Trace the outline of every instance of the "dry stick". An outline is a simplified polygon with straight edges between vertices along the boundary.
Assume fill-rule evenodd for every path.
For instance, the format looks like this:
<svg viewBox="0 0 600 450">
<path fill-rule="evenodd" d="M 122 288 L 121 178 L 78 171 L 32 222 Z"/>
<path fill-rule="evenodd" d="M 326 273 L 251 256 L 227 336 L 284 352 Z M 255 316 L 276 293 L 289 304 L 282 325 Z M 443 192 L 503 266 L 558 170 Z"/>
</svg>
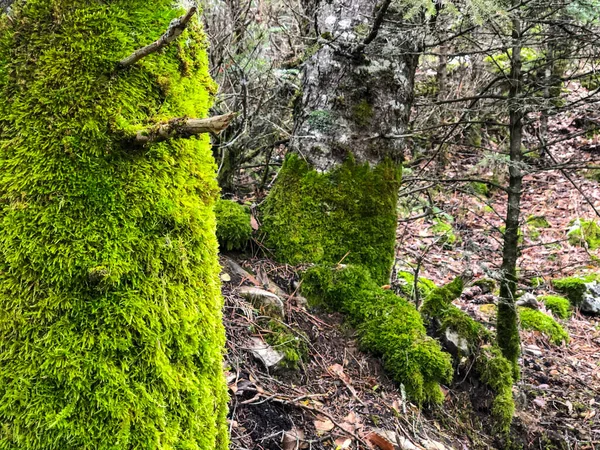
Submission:
<svg viewBox="0 0 600 450">
<path fill-rule="evenodd" d="M 155 53 L 172 42 L 181 35 L 194 15 L 197 11 L 197 7 L 193 6 L 184 16 L 172 20 L 166 32 L 155 42 L 135 51 L 129 56 L 123 59 L 119 63 L 119 68 L 125 68 L 131 66 L 148 55 Z"/>
<path fill-rule="evenodd" d="M 232 120 L 238 114 L 234 113 L 230 113 L 224 115 L 216 116 L 204 119 L 193 119 L 179 118 L 173 119 L 165 123 L 161 123 L 147 129 L 141 130 L 136 134 L 135 141 L 139 144 L 145 144 L 164 141 L 174 138 L 187 138 L 205 133 L 209 133 L 217 135 L 228 127 Z"/>
</svg>

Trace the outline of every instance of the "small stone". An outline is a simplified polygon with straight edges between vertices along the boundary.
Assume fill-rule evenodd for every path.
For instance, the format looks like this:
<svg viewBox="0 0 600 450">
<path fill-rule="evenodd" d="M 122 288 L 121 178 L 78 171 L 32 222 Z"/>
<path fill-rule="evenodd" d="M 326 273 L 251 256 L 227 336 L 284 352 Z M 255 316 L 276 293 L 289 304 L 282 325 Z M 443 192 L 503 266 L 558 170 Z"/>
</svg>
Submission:
<svg viewBox="0 0 600 450">
<path fill-rule="evenodd" d="M 261 338 L 251 337 L 252 345 L 250 350 L 256 358 L 262 362 L 264 366 L 268 369 L 278 366 L 285 356 L 260 339 Z"/>
<path fill-rule="evenodd" d="M 244 286 L 238 289 L 238 294 L 248 300 L 256 308 L 270 316 L 284 318 L 284 305 L 282 300 L 276 295 L 268 291 L 254 287 L 248 287 Z"/>
<path fill-rule="evenodd" d="M 469 355 L 470 353 L 468 342 L 465 338 L 461 337 L 458 333 L 453 330 L 448 328 L 445 333 L 445 337 L 451 353 L 459 352 L 463 355 Z"/>
<path fill-rule="evenodd" d="M 535 356 L 541 357 L 543 354 L 541 350 L 538 346 L 532 345 L 528 346 L 525 346 L 524 349 L 524 353 L 529 354 Z"/>
<path fill-rule="evenodd" d="M 592 314 L 600 314 L 600 284 L 597 282 L 592 282 L 585 285 L 587 289 L 583 297 L 583 300 L 580 306 L 580 310 L 585 313 Z"/>
<path fill-rule="evenodd" d="M 516 305 L 518 306 L 522 306 L 538 310 L 540 307 L 539 303 L 537 301 L 536 296 L 530 293 L 525 293 L 517 300 Z"/>
</svg>

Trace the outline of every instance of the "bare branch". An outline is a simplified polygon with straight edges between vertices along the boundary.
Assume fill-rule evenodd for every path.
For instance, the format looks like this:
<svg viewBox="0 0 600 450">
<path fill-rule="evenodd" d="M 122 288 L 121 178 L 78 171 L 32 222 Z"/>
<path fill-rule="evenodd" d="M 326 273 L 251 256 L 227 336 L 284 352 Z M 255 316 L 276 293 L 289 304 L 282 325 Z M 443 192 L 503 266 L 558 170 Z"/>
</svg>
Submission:
<svg viewBox="0 0 600 450">
<path fill-rule="evenodd" d="M 225 115 L 216 116 L 204 119 L 193 119 L 179 118 L 173 119 L 165 123 L 158 124 L 150 128 L 138 132 L 135 137 L 135 141 L 139 144 L 145 144 L 165 141 L 174 138 L 187 138 L 205 133 L 218 134 L 227 128 L 237 113 L 230 113 Z"/>
<path fill-rule="evenodd" d="M 172 20 L 166 32 L 155 42 L 135 51 L 129 56 L 123 59 L 119 63 L 119 68 L 125 68 L 131 66 L 148 55 L 155 53 L 172 42 L 181 35 L 194 15 L 197 11 L 197 7 L 193 6 L 184 16 Z"/>
</svg>

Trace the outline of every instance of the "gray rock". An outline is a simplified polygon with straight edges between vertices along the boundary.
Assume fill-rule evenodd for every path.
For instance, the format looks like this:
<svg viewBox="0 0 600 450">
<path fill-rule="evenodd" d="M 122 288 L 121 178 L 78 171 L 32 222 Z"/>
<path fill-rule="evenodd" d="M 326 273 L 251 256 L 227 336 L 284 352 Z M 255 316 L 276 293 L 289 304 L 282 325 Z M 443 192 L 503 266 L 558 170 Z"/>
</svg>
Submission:
<svg viewBox="0 0 600 450">
<path fill-rule="evenodd" d="M 459 352 L 461 356 L 468 356 L 470 353 L 469 345 L 467 340 L 461 336 L 455 331 L 449 328 L 447 328 L 445 332 L 446 345 L 447 345 L 451 353 L 455 354 Z"/>
<path fill-rule="evenodd" d="M 540 307 L 539 302 L 538 304 L 536 296 L 530 293 L 525 293 L 517 300 L 516 305 L 518 306 L 522 306 L 534 309 L 539 309 Z"/>
<path fill-rule="evenodd" d="M 259 288 L 243 286 L 238 289 L 238 294 L 248 300 L 254 307 L 268 315 L 275 317 L 284 318 L 284 303 L 278 296 L 268 291 Z"/>
<path fill-rule="evenodd" d="M 225 256 L 221 256 L 221 263 L 224 271 L 225 271 L 233 278 L 240 278 L 243 280 L 247 280 L 251 281 L 256 280 L 254 276 L 244 269 L 236 262 L 230 258 Z"/>
<path fill-rule="evenodd" d="M 592 314 L 600 314 L 600 284 L 597 282 L 586 283 L 587 292 L 583 295 L 583 300 L 580 306 L 580 310 L 585 313 Z"/>
<path fill-rule="evenodd" d="M 255 337 L 252 337 L 251 340 L 252 341 L 250 349 L 252 353 L 258 360 L 262 362 L 264 366 L 268 369 L 274 368 L 278 366 L 280 362 L 284 359 L 284 355 L 276 350 L 259 338 Z"/>
</svg>

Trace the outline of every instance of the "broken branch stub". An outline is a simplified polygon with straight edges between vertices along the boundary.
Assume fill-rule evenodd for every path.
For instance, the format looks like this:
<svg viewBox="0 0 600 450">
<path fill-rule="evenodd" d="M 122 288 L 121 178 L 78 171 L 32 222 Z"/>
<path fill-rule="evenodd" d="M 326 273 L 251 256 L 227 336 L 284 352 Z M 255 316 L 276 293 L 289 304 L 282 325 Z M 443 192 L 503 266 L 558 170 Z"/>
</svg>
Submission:
<svg viewBox="0 0 600 450">
<path fill-rule="evenodd" d="M 129 67 L 145 57 L 158 51 L 172 42 L 181 35 L 194 15 L 197 11 L 197 7 L 193 6 L 184 16 L 172 20 L 166 32 L 156 41 L 142 48 L 137 50 L 130 55 L 119 62 L 119 67 L 124 68 Z"/>
<path fill-rule="evenodd" d="M 136 135 L 135 140 L 138 144 L 145 144 L 164 141 L 174 138 L 187 138 L 201 134 L 210 133 L 217 135 L 228 127 L 231 122 L 237 113 L 230 113 L 224 115 L 216 116 L 204 119 L 195 119 L 179 118 L 173 119 L 165 123 L 158 124 L 150 128 L 139 131 Z"/>
</svg>

